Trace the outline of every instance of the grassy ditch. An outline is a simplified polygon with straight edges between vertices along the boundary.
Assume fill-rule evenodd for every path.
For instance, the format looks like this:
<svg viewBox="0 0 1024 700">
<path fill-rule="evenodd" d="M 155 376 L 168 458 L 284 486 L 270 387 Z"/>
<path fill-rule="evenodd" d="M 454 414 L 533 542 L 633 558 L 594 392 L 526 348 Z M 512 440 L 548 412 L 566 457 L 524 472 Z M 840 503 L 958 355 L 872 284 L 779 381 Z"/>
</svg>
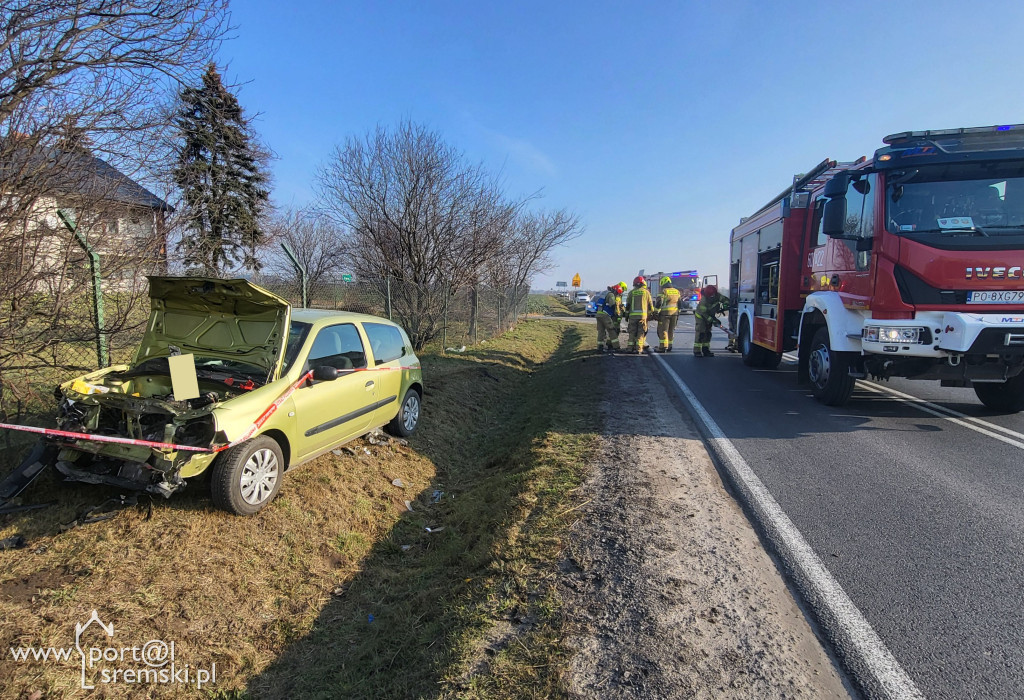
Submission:
<svg viewBox="0 0 1024 700">
<path fill-rule="evenodd" d="M 527 313 L 556 317 L 575 316 L 580 316 L 584 315 L 586 305 L 572 302 L 565 298 L 543 294 L 530 294 L 527 299 Z"/>
<path fill-rule="evenodd" d="M 423 423 L 409 446 L 361 439 L 290 474 L 276 503 L 252 519 L 237 518 L 213 510 L 202 484 L 170 501 L 144 499 L 108 520 L 59 532 L 87 508 L 117 493 L 100 487 L 62 485 L 48 475 L 25 493 L 25 502 L 57 501 L 47 510 L 0 517 L 0 539 L 19 532 L 29 541 L 24 549 L 0 552 L 0 686 L 13 696 L 41 691 L 49 698 L 78 697 L 79 656 L 66 662 L 14 661 L 7 647 L 73 645 L 76 622 L 85 622 L 93 610 L 117 628 L 111 646 L 125 647 L 155 639 L 175 643 L 177 660 L 200 669 L 217 663 L 217 682 L 204 691 L 181 685 L 107 686 L 110 697 L 549 697 L 558 694 L 562 663 L 560 604 L 554 588 L 562 532 L 574 519 L 575 494 L 595 445 L 599 363 L 587 361 L 588 329 L 555 322 L 529 321 L 494 341 L 460 355 L 423 357 L 428 385 Z"/>
</svg>

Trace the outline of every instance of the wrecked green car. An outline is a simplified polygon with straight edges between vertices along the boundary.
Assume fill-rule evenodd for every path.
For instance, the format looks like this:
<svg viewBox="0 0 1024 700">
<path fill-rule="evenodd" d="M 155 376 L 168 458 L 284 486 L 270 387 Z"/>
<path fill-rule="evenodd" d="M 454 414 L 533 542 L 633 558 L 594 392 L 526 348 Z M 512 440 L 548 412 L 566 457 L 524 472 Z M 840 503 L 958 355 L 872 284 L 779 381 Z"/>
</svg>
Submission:
<svg viewBox="0 0 1024 700">
<path fill-rule="evenodd" d="M 285 471 L 381 426 L 403 437 L 414 432 L 420 419 L 423 390 L 421 366 L 403 329 L 386 319 L 355 313 L 290 308 L 285 300 L 245 280 L 150 277 L 151 315 L 133 363 L 105 368 L 64 383 L 58 389 L 58 427 L 64 431 L 89 434 L 97 439 L 50 438 L 60 446 L 55 467 L 70 480 L 143 490 L 168 496 L 184 488 L 188 479 L 210 470 L 211 495 L 215 505 L 242 516 L 258 512 L 277 495 Z"/>
</svg>

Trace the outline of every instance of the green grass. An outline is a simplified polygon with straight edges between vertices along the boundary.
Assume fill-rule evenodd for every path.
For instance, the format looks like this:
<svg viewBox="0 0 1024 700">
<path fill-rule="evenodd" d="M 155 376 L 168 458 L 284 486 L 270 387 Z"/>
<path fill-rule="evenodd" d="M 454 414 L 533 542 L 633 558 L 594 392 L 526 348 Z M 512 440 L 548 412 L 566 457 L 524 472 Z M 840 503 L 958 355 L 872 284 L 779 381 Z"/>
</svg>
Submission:
<svg viewBox="0 0 1024 700">
<path fill-rule="evenodd" d="M 531 314 L 560 317 L 571 316 L 580 316 L 584 314 L 586 304 L 575 304 L 564 298 L 545 294 L 529 294 L 527 301 L 527 312 Z"/>
<path fill-rule="evenodd" d="M 424 374 L 431 378 L 424 406 L 436 420 L 424 429 L 418 448 L 437 462 L 439 470 L 431 489 L 445 492 L 435 505 L 425 491 L 389 534 L 361 564 L 362 571 L 340 598 L 323 610 L 311 633 L 249 685 L 256 695 L 266 697 L 550 697 L 558 695 L 565 652 L 560 645 L 562 617 L 555 586 L 562 536 L 572 520 L 572 492 L 580 483 L 596 443 L 594 424 L 598 363 L 586 363 L 581 330 L 555 322 L 533 321 L 524 323 L 488 347 L 474 349 L 459 357 L 424 357 Z M 425 533 L 425 528 L 445 527 L 440 533 Z"/>
<path fill-rule="evenodd" d="M 51 509 L 0 517 L 0 538 L 21 532 L 30 542 L 25 550 L 0 552 L 0 638 L 26 644 L 63 645 L 93 609 L 116 624 L 123 641 L 174 640 L 181 659 L 218 666 L 216 697 L 552 697 L 562 694 L 561 605 L 554 586 L 563 535 L 576 516 L 573 491 L 581 482 L 594 447 L 600 365 L 579 348 L 591 345 L 585 327 L 550 321 L 527 321 L 500 337 L 458 355 L 423 354 L 426 397 L 422 425 L 407 447 L 354 444 L 356 454 L 327 455 L 287 476 L 280 498 L 254 518 L 236 518 L 214 510 L 201 480 L 178 497 L 126 509 L 112 519 L 60 533 L 59 525 L 118 492 L 100 487 L 63 484 L 50 472 L 23 494 L 24 502 L 57 501 Z M 48 698 L 75 697 L 76 669 L 0 662 L 0 686 L 15 694 L 42 690 Z M 134 697 L 170 697 L 169 689 L 138 687 Z"/>
</svg>

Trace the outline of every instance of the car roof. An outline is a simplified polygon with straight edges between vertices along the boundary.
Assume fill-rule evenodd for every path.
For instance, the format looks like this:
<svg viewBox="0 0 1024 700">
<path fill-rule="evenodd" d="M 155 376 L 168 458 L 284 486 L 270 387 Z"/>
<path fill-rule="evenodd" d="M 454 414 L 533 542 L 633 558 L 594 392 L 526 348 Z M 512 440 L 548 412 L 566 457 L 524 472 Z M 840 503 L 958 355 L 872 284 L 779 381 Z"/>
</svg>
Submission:
<svg viewBox="0 0 1024 700">
<path fill-rule="evenodd" d="M 298 308 L 292 307 L 291 312 L 291 320 L 299 322 L 314 324 L 319 322 L 323 325 L 328 323 L 361 322 L 370 322 L 398 326 L 386 318 L 372 315 L 338 310 L 333 310 Z"/>
</svg>

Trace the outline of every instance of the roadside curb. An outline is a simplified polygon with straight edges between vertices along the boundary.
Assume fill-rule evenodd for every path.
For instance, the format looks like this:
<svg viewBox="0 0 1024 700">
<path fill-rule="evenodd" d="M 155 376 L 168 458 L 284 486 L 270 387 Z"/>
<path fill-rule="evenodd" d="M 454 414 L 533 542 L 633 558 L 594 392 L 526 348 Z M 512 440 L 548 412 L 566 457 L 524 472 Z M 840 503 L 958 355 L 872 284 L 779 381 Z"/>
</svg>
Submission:
<svg viewBox="0 0 1024 700">
<path fill-rule="evenodd" d="M 690 413 L 715 465 L 730 484 L 755 528 L 763 537 L 764 543 L 783 565 L 783 573 L 793 584 L 815 618 L 847 674 L 866 698 L 893 699 L 921 699 L 924 695 L 895 658 L 770 493 L 680 377 L 661 356 L 648 350 L 675 388 Z"/>
</svg>

